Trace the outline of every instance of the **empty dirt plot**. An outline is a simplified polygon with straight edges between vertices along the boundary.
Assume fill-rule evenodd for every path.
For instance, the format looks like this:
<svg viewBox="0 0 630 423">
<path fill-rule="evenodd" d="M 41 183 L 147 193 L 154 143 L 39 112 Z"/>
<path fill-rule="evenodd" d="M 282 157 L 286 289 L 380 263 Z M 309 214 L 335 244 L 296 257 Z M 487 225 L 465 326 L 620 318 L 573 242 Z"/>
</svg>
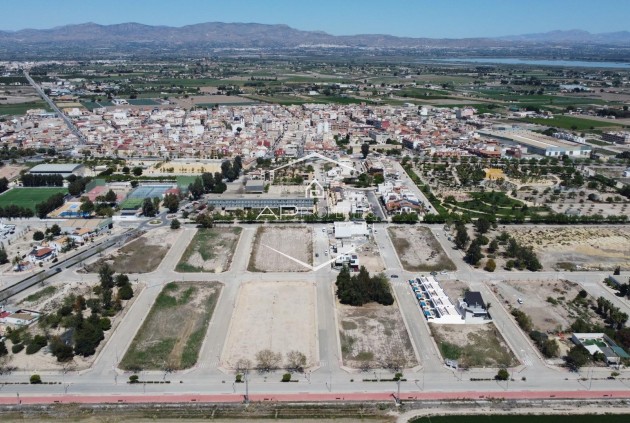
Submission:
<svg viewBox="0 0 630 423">
<path fill-rule="evenodd" d="M 199 229 L 184 252 L 175 270 L 179 272 L 208 272 L 219 273 L 227 271 L 229 269 L 235 249 L 242 231 L 242 228 L 214 228 L 210 229 Z"/>
<path fill-rule="evenodd" d="M 166 285 L 158 296 L 145 321 L 136 335 L 120 364 L 121 369 L 136 371 L 143 369 L 150 370 L 178 370 L 192 367 L 197 361 L 199 351 L 222 288 L 222 284 L 215 282 L 173 282 Z"/>
<path fill-rule="evenodd" d="M 306 367 L 310 367 L 319 361 L 317 337 L 316 294 L 315 285 L 307 282 L 248 282 L 241 285 L 238 296 L 227 339 L 221 358 L 222 365 L 234 369 L 240 360 L 245 359 L 256 365 L 256 353 L 267 349 L 282 355 L 282 362 L 286 361 L 288 351 L 298 351 L 306 356 Z"/>
<path fill-rule="evenodd" d="M 579 284 L 564 280 L 537 280 L 533 281 L 507 281 L 489 286 L 506 306 L 518 308 L 529 316 L 535 329 L 539 331 L 548 333 L 555 332 L 560 332 L 570 327 L 576 318 L 580 317 L 592 323 L 601 323 L 599 317 L 587 307 L 580 306 L 573 301 L 578 295 L 581 289 Z M 518 304 L 519 297 L 524 304 Z"/>
<path fill-rule="evenodd" d="M 349 367 L 361 369 L 378 368 L 389 368 L 394 369 L 415 367 L 418 361 L 397 304 L 386 306 L 375 303 L 371 303 L 358 307 L 341 304 L 337 301 L 337 310 L 340 327 L 340 336 L 342 356 L 344 364 Z"/>
<path fill-rule="evenodd" d="M 312 228 L 305 226 L 298 226 L 276 227 L 275 226 L 258 228 L 255 238 L 253 249 L 248 267 L 248 271 L 259 272 L 296 272 L 307 271 L 310 269 L 294 260 L 298 260 L 310 266 L 313 262 L 313 243 Z"/>
<path fill-rule="evenodd" d="M 168 228 L 160 228 L 151 231 L 140 237 L 130 242 L 115 252 L 84 267 L 89 272 L 97 272 L 103 263 L 107 263 L 118 272 L 125 273 L 147 273 L 156 270 L 178 235 L 178 231 L 173 231 Z"/>
<path fill-rule="evenodd" d="M 630 270 L 630 227 L 620 226 L 594 226 L 582 227 L 578 226 L 564 227 L 529 227 L 511 231 L 511 235 L 520 243 L 533 247 L 545 269 L 584 270 L 613 270 L 616 266 L 620 266 L 622 270 Z"/>
<path fill-rule="evenodd" d="M 427 271 L 456 270 L 456 268 L 452 261 L 450 260 L 429 228 L 424 227 L 396 226 L 388 228 L 389 235 L 395 248 L 399 258 L 405 270 L 410 272 Z"/>
<path fill-rule="evenodd" d="M 464 297 L 465 293 L 469 289 L 468 285 L 464 282 L 459 280 L 450 280 L 440 280 L 439 282 L 440 286 L 449 298 L 453 304 L 457 304 L 457 300 Z"/>
<path fill-rule="evenodd" d="M 438 324 L 430 323 L 429 326 L 435 341 L 439 348 L 443 358 L 458 360 L 459 366 L 464 368 L 491 367 L 510 367 L 518 365 L 518 361 L 493 323 L 467 325 L 463 324 Z"/>
<path fill-rule="evenodd" d="M 377 273 L 385 271 L 385 266 L 380 254 L 377 244 L 374 240 L 371 240 L 357 248 L 356 253 L 358 254 L 361 264 L 371 273 Z"/>
</svg>

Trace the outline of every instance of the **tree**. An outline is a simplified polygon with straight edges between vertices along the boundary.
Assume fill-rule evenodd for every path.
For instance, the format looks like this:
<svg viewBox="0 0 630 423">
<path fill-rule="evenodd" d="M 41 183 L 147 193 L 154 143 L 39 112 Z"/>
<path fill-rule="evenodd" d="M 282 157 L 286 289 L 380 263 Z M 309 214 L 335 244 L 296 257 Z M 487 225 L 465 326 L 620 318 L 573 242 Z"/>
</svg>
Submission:
<svg viewBox="0 0 630 423">
<path fill-rule="evenodd" d="M 0 357 L 6 356 L 8 354 L 8 350 L 4 341 L 0 341 Z"/>
<path fill-rule="evenodd" d="M 488 260 L 485 265 L 484 270 L 488 271 L 489 272 L 494 272 L 496 268 L 496 262 L 492 259 L 488 259 Z"/>
<path fill-rule="evenodd" d="M 496 380 L 505 381 L 507 381 L 508 380 L 510 376 L 508 370 L 503 368 L 501 369 L 500 369 L 495 377 Z"/>
<path fill-rule="evenodd" d="M 29 380 L 30 382 L 30 384 L 40 384 L 42 383 L 41 376 L 37 374 L 32 374 L 34 375 L 31 375 Z"/>
<path fill-rule="evenodd" d="M 476 230 L 479 234 L 483 234 L 487 232 L 491 227 L 492 223 L 485 217 L 480 217 L 475 221 L 474 225 Z"/>
<path fill-rule="evenodd" d="M 209 213 L 202 213 L 197 216 L 196 221 L 196 222 L 200 227 L 205 228 L 212 228 L 214 225 L 214 221 L 212 217 Z"/>
<path fill-rule="evenodd" d="M 106 202 L 110 203 L 114 203 L 117 201 L 117 197 L 116 193 L 112 190 L 111 189 L 106 193 L 104 198 Z"/>
<path fill-rule="evenodd" d="M 82 202 L 80 207 L 80 211 L 87 214 L 91 214 L 94 210 L 95 208 L 94 204 L 91 200 L 87 199 L 86 200 Z"/>
<path fill-rule="evenodd" d="M 454 239 L 455 245 L 460 250 L 465 248 L 468 243 L 470 239 L 467 232 L 465 225 L 461 224 L 457 226 L 455 240 Z"/>
<path fill-rule="evenodd" d="M 5 264 L 9 262 L 8 257 L 6 250 L 2 247 L 1 249 L 0 247 L 0 265 Z"/>
<path fill-rule="evenodd" d="M 98 272 L 99 276 L 100 285 L 102 289 L 111 289 L 114 285 L 114 280 L 113 276 L 115 272 L 106 262 L 100 267 Z"/>
<path fill-rule="evenodd" d="M 153 217 L 156 215 L 156 211 L 154 203 L 150 198 L 145 198 L 142 204 L 142 214 L 146 217 Z"/>
<path fill-rule="evenodd" d="M 260 350 L 256 355 L 256 359 L 257 363 L 256 368 L 261 372 L 266 372 L 271 371 L 277 369 L 282 360 L 282 356 L 280 353 L 276 353 L 268 349 Z"/>
<path fill-rule="evenodd" d="M 580 345 L 576 345 L 568 352 L 565 358 L 566 364 L 573 370 L 577 370 L 581 367 L 590 362 L 592 358 L 588 350 L 584 346 Z"/>
<path fill-rule="evenodd" d="M 127 175 L 129 174 L 131 170 L 130 169 L 128 166 L 124 166 L 122 169 L 122 172 Z"/>
<path fill-rule="evenodd" d="M 143 173 L 143 169 L 140 167 L 134 167 L 132 171 L 133 175 L 137 177 L 141 176 Z"/>
<path fill-rule="evenodd" d="M 180 228 L 181 226 L 181 224 L 179 220 L 177 219 L 173 219 L 171 222 L 170 227 L 171 229 L 176 230 Z"/>
<path fill-rule="evenodd" d="M 54 236 L 59 236 L 61 233 L 61 229 L 58 224 L 53 224 L 50 229 L 50 233 Z"/>
<path fill-rule="evenodd" d="M 303 371 L 304 367 L 306 364 L 306 356 L 302 353 L 295 350 L 291 350 L 287 355 L 287 369 L 290 371 L 295 371 L 299 372 Z"/>
<path fill-rule="evenodd" d="M 167 194 L 164 199 L 163 203 L 170 213 L 174 213 L 178 211 L 179 205 L 179 198 L 174 194 Z"/>
<path fill-rule="evenodd" d="M 369 144 L 365 143 L 361 145 L 361 152 L 363 156 L 364 159 L 368 156 L 370 147 Z"/>
<path fill-rule="evenodd" d="M 470 245 L 463 260 L 472 265 L 477 265 L 483 257 L 483 255 L 481 251 L 481 247 L 478 241 L 474 240 Z"/>
<path fill-rule="evenodd" d="M 129 285 L 130 284 L 130 280 L 128 276 L 125 274 L 121 274 L 123 273 L 116 275 L 115 280 L 115 284 L 117 287 L 121 287 L 125 285 Z"/>
<path fill-rule="evenodd" d="M 71 182 L 68 186 L 68 191 L 70 195 L 76 196 L 82 193 L 84 188 L 83 184 L 79 181 L 73 181 L 75 182 Z"/>
<path fill-rule="evenodd" d="M 41 231 L 36 231 L 33 235 L 33 240 L 36 241 L 40 241 L 44 239 L 45 238 L 45 234 Z"/>
<path fill-rule="evenodd" d="M 493 254 L 498 250 L 498 245 L 499 247 L 498 241 L 495 239 L 494 239 L 489 243 L 488 248 L 488 253 Z"/>
<path fill-rule="evenodd" d="M 131 285 L 129 284 L 125 284 L 127 285 L 124 285 L 118 289 L 118 294 L 121 300 L 128 300 L 132 298 L 133 296 L 133 289 Z"/>
<path fill-rule="evenodd" d="M 58 362 L 66 362 L 72 360 L 74 356 L 73 348 L 69 345 L 65 344 L 60 337 L 56 336 L 51 338 L 50 345 L 50 350 L 52 354 L 56 357 Z"/>
</svg>

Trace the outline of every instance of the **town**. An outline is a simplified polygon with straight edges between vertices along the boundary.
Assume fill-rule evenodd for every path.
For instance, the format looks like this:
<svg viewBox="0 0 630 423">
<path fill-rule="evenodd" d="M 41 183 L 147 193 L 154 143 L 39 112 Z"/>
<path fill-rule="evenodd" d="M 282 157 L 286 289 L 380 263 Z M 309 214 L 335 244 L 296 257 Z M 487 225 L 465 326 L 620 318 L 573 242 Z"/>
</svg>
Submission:
<svg viewBox="0 0 630 423">
<path fill-rule="evenodd" d="M 4 390 L 13 396 L 100 395 L 104 402 L 124 401 L 116 395 L 194 394 L 187 401 L 214 395 L 246 401 L 276 401 L 299 394 L 333 401 L 348 398 L 401 402 L 420 399 L 425 392 L 457 393 L 457 397 L 478 399 L 528 391 L 578 400 L 584 389 L 601 397 L 628 398 L 630 283 L 630 74 L 627 70 L 463 63 L 393 64 L 332 60 L 206 58 L 183 62 L 125 60 L 0 62 L 0 371 Z"/>
</svg>

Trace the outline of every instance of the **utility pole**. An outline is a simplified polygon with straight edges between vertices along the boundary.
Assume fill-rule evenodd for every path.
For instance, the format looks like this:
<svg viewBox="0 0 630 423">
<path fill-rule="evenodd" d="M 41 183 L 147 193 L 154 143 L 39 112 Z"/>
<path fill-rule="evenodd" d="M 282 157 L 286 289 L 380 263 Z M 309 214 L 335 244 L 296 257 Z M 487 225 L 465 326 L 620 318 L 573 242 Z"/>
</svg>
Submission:
<svg viewBox="0 0 630 423">
<path fill-rule="evenodd" d="M 400 397 L 400 380 L 399 378 L 396 382 L 397 386 L 397 394 L 395 398 L 397 406 L 401 404 Z"/>
<path fill-rule="evenodd" d="M 247 404 L 249 404 L 249 399 L 248 380 L 248 369 L 245 369 L 245 381 L 246 391 L 244 399 L 244 403 Z"/>
</svg>

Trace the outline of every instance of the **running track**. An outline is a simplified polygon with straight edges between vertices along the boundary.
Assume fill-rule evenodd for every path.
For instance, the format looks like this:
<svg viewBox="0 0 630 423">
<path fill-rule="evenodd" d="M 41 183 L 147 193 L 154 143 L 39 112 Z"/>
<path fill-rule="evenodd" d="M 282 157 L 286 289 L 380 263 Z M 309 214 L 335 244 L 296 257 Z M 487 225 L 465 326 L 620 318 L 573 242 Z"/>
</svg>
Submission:
<svg viewBox="0 0 630 423">
<path fill-rule="evenodd" d="M 105 403 L 234 403 L 243 402 L 243 396 L 234 394 L 200 395 L 163 394 L 159 395 L 66 395 L 34 396 L 24 395 L 8 397 L 4 396 L 0 397 L 0 405 L 27 404 L 80 403 L 84 404 Z M 506 399 L 584 399 L 623 398 L 630 399 L 630 390 L 618 391 L 605 390 L 607 391 L 513 391 L 509 392 L 503 391 L 481 393 L 470 391 L 463 392 L 407 393 L 401 393 L 401 400 L 447 400 L 464 399 L 475 400 L 487 398 Z M 349 393 L 337 394 L 333 393 L 313 394 L 308 393 L 268 395 L 258 394 L 250 395 L 250 402 L 323 402 L 346 401 L 385 401 L 394 399 L 393 393 L 389 392 L 381 393 Z"/>
</svg>

